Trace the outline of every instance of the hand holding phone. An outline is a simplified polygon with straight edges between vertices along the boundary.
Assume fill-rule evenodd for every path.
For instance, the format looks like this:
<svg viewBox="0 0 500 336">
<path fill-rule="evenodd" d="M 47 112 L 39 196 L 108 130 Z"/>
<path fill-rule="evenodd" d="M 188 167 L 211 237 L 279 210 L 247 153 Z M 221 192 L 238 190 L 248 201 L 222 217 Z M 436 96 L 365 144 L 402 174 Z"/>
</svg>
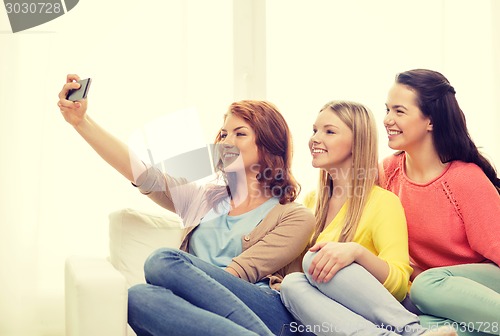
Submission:
<svg viewBox="0 0 500 336">
<path fill-rule="evenodd" d="M 79 89 L 74 89 L 69 91 L 66 97 L 67 100 L 74 101 L 78 101 L 86 98 L 88 93 L 89 88 L 91 83 L 91 78 L 87 78 L 87 79 L 80 80 L 77 82 L 81 85 Z"/>
</svg>

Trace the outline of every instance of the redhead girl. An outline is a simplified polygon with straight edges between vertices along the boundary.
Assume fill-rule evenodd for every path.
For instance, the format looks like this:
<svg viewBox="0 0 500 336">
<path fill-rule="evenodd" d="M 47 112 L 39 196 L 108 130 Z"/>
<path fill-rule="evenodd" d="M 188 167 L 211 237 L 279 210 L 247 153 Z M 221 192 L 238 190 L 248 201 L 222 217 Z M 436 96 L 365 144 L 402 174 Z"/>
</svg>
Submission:
<svg viewBox="0 0 500 336">
<path fill-rule="evenodd" d="M 155 167 L 149 167 L 135 157 L 123 143 L 108 133 L 87 115 L 87 99 L 73 103 L 65 98 L 69 90 L 78 88 L 78 75 L 68 75 L 67 81 L 59 95 L 58 105 L 64 117 L 101 157 L 137 187 L 144 194 L 163 207 L 180 215 L 187 229 L 180 249 L 161 249 L 153 253 L 145 263 L 146 284 L 139 284 L 129 289 L 128 322 L 138 336 L 167 335 L 289 335 L 288 325 L 296 322 L 281 302 L 279 290 L 281 281 L 287 273 L 301 269 L 300 258 L 313 231 L 314 218 L 311 212 L 294 201 L 300 189 L 290 170 L 292 151 L 290 132 L 287 124 L 274 105 L 263 101 L 242 101 L 231 104 L 223 120 L 223 124 L 215 139 L 217 168 L 224 183 L 201 185 L 165 174 Z"/>
</svg>

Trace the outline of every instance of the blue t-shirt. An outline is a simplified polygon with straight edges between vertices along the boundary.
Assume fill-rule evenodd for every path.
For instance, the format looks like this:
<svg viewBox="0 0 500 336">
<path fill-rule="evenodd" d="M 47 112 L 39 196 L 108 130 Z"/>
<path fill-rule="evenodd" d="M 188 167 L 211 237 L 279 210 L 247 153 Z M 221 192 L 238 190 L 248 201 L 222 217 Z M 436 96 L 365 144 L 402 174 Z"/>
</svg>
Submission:
<svg viewBox="0 0 500 336">
<path fill-rule="evenodd" d="M 279 203 L 279 198 L 271 198 L 256 208 L 246 213 L 235 216 L 229 216 L 228 213 L 230 209 L 229 198 L 220 203 L 218 212 L 213 209 L 209 211 L 197 227 L 193 232 L 189 242 L 189 253 L 190 253 L 205 261 L 218 267 L 225 268 L 231 263 L 232 259 L 242 253 L 242 245 L 241 238 L 252 231 L 263 219 L 275 205 Z"/>
</svg>

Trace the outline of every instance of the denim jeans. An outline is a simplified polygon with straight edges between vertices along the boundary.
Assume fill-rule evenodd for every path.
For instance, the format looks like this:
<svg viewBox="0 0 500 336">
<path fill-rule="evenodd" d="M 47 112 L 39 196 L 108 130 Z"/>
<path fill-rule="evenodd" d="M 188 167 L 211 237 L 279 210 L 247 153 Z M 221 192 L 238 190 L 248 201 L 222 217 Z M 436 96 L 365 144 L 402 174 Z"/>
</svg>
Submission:
<svg viewBox="0 0 500 336">
<path fill-rule="evenodd" d="M 384 286 L 364 268 L 358 264 L 354 263 L 340 270 L 328 283 L 316 283 L 307 272 L 311 262 L 316 253 L 307 252 L 304 258 L 303 267 L 306 273 L 293 273 L 286 276 L 282 284 L 281 291 L 282 299 L 286 306 L 310 331 L 314 331 L 318 335 L 364 335 L 368 336 L 383 335 L 420 335 L 428 330 L 420 326 L 418 317 L 405 309 L 389 292 Z"/>
<path fill-rule="evenodd" d="M 146 260 L 145 267 L 146 284 L 140 284 L 129 288 L 128 313 L 128 321 L 133 330 L 140 336 L 190 335 L 188 336 L 207 335 L 288 335 L 287 327 L 295 320 L 282 303 L 279 293 L 268 287 L 261 287 L 236 277 L 222 269 L 203 261 L 192 255 L 176 249 L 165 248 L 156 251 Z"/>
</svg>

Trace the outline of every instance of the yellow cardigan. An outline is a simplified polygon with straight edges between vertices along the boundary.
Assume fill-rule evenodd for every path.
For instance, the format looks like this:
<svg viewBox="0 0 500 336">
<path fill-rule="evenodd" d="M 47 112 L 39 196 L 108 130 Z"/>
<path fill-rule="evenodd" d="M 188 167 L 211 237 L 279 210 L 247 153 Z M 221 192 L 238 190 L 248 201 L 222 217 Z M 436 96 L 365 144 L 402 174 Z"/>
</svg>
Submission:
<svg viewBox="0 0 500 336">
<path fill-rule="evenodd" d="M 379 187 L 375 186 L 371 192 L 357 228 L 353 241 L 361 245 L 388 263 L 390 270 L 388 277 L 383 285 L 394 297 L 400 301 L 404 300 L 409 288 L 409 278 L 413 270 L 409 265 L 408 238 L 407 228 L 404 210 L 398 197 L 393 193 Z M 318 237 L 318 242 L 329 241 L 338 241 L 347 209 L 345 203 L 336 216 Z M 312 192 L 306 196 L 304 203 L 309 209 L 314 209 L 316 200 L 316 193 Z"/>
</svg>

